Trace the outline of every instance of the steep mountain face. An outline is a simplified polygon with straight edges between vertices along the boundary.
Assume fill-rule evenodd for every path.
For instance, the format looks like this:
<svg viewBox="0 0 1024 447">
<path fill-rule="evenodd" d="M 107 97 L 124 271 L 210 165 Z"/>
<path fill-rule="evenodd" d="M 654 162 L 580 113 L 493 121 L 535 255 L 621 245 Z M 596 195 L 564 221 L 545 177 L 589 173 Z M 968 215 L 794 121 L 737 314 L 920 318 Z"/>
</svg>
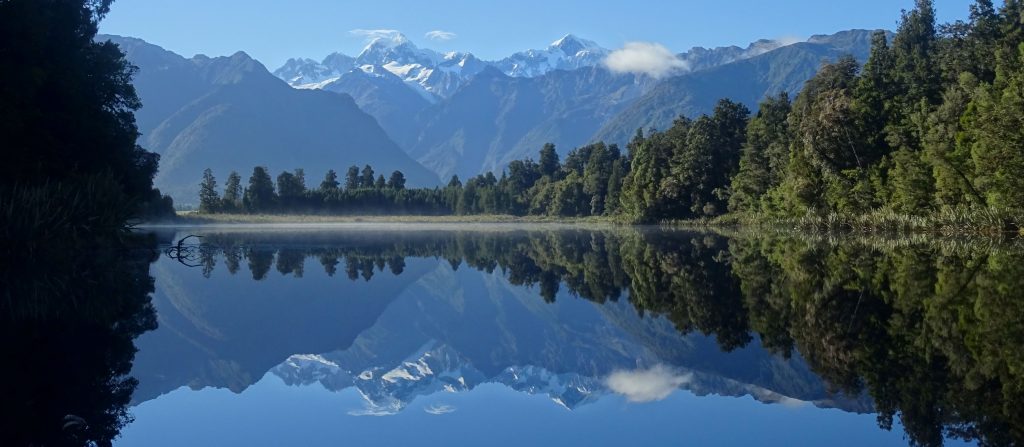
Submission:
<svg viewBox="0 0 1024 447">
<path fill-rule="evenodd" d="M 407 156 L 388 136 L 373 117 L 363 112 L 350 96 L 327 91 L 294 89 L 272 75 L 260 64 L 241 51 L 229 57 L 210 58 L 203 56 L 187 59 L 140 40 L 110 36 L 100 36 L 121 45 L 131 62 L 141 68 L 134 81 L 144 106 L 136 115 L 142 137 L 142 145 L 161 154 L 161 162 L 155 185 L 181 203 L 195 203 L 202 171 L 209 167 L 221 179 L 234 169 L 244 176 L 256 165 L 266 166 L 274 173 L 303 167 L 313 182 L 331 168 L 341 171 L 351 165 L 371 164 L 379 171 L 401 170 L 413 185 L 436 185 L 437 177 Z"/>
<path fill-rule="evenodd" d="M 419 138 L 408 150 L 411 155 L 443 178 L 456 174 L 464 178 L 488 171 L 499 172 L 512 160 L 535 156 L 544 143 L 553 142 L 563 154 L 576 145 L 584 143 L 609 119 L 631 101 L 644 93 L 653 80 L 644 76 L 614 74 L 600 66 L 568 71 L 557 70 L 543 76 L 531 78 L 508 76 L 492 68 L 479 75 L 448 99 L 421 114 Z"/>
<path fill-rule="evenodd" d="M 806 81 L 813 77 L 823 63 L 833 61 L 848 54 L 863 62 L 869 54 L 872 30 L 851 30 L 828 36 L 814 36 L 807 41 L 779 47 L 755 56 L 666 79 L 651 89 L 603 126 L 591 139 L 624 144 L 633 136 L 637 129 L 667 129 L 677 117 L 709 113 L 720 98 L 728 98 L 746 105 L 755 112 L 757 104 L 768 95 L 787 92 L 792 96 L 798 93 Z M 725 50 L 713 58 L 702 52 L 694 58 L 708 61 L 720 57 L 729 57 L 730 51 Z M 762 51 L 752 46 L 747 53 Z"/>
<path fill-rule="evenodd" d="M 418 114 L 432 104 L 427 99 L 408 87 L 403 80 L 380 65 L 365 65 L 359 68 L 353 69 L 326 83 L 322 88 L 326 90 L 350 95 L 363 111 L 373 116 L 387 133 L 400 147 L 407 148 L 414 144 L 419 132 Z"/>
</svg>

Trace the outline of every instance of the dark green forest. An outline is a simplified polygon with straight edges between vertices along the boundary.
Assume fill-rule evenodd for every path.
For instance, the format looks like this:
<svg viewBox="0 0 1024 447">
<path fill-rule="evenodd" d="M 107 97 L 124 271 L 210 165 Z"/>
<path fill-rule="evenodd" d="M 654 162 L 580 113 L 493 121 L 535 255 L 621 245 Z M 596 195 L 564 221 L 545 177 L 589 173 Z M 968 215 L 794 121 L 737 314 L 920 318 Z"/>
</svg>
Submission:
<svg viewBox="0 0 1024 447">
<path fill-rule="evenodd" d="M 141 105 L 131 81 L 135 71 L 115 44 L 95 42 L 98 24 L 110 9 L 111 0 L 90 1 L 54 0 L 9 0 L 0 2 L 0 88 L 0 133 L 3 137 L 4 159 L 0 166 L 0 239 L 37 252 L 58 242 L 66 246 L 77 241 L 95 245 L 97 238 L 122 235 L 127 223 L 173 214 L 170 198 L 161 195 L 152 185 L 160 157 L 138 146 L 134 113 Z"/>
<path fill-rule="evenodd" d="M 870 57 L 862 67 L 851 56 L 825 65 L 794 99 L 782 94 L 766 98 L 755 111 L 724 98 L 710 115 L 677 119 L 669 130 L 639 130 L 625 150 L 600 142 L 573 149 L 562 161 L 552 145 L 545 145 L 537 158 L 512 162 L 499 178 L 490 172 L 464 181 L 454 177 L 444 188 L 407 190 L 372 174 L 372 167 L 349 168 L 346 184 L 338 186 L 333 170 L 319 187 L 305 188 L 300 174 L 281 174 L 275 192 L 266 172 L 254 172 L 248 188 L 241 188 L 233 173 L 221 198 L 210 175 L 203 181 L 202 211 L 418 214 L 499 214 L 567 216 L 615 216 L 631 222 L 653 222 L 733 215 L 783 219 L 810 216 L 887 214 L 921 216 L 955 212 L 1006 216 L 1001 223 L 1016 229 L 1024 204 L 1024 5 L 1012 0 L 997 8 L 991 0 L 978 0 L 970 7 L 970 20 L 938 25 L 931 0 L 919 0 L 915 9 L 905 12 L 892 40 L 882 30 L 875 34 Z"/>
<path fill-rule="evenodd" d="M 262 281 L 271 274 L 302 276 L 312 267 L 344 280 L 371 281 L 377 275 L 402 275 L 408 258 L 444 258 L 453 269 L 468 268 L 501 274 L 512 284 L 534 287 L 541 299 L 553 301 L 567 294 L 600 303 L 625 299 L 641 313 L 668 318 L 683 335 L 694 332 L 714 336 L 721 348 L 730 351 L 758 344 L 780 356 L 800 355 L 836 392 L 853 397 L 866 393 L 873 399 L 880 426 L 891 429 L 897 416 L 913 445 L 940 446 L 947 437 L 978 441 L 980 445 L 1013 445 L 1024 437 L 1024 414 L 1018 403 L 1024 398 L 1024 360 L 1017 349 L 1024 340 L 1024 310 L 1017 292 L 1024 281 L 1024 252 L 1019 245 L 883 238 L 833 238 L 743 233 L 726 236 L 703 233 L 630 229 L 610 231 L 553 231 L 450 232 L 426 235 L 405 233 L 319 245 L 304 239 L 295 247 L 263 243 L 267 235 L 208 234 L 196 261 L 208 276 L 218 267 Z"/>
</svg>

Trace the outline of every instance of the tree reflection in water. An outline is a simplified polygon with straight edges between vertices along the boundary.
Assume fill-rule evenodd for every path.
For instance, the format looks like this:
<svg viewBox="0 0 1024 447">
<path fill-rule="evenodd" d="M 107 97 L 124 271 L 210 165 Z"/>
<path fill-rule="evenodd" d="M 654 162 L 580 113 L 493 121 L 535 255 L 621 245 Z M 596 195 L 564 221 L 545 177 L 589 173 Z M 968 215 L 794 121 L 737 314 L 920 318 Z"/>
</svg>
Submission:
<svg viewBox="0 0 1024 447">
<path fill-rule="evenodd" d="M 0 390 L 2 413 L 0 432 L 5 435 L 1 444 L 15 446 L 109 445 L 131 418 L 127 407 L 137 382 L 128 376 L 136 350 L 134 341 L 139 335 L 156 327 L 156 317 L 150 302 L 154 282 L 149 275 L 149 264 L 157 259 L 156 242 L 150 237 L 130 237 L 126 240 L 107 241 L 100 249 L 94 247 L 62 250 L 55 253 L 26 253 L 17 264 L 8 259 L 2 269 L 3 297 L 0 303 L 1 334 L 0 355 L 6 366 L 0 369 Z"/>
<path fill-rule="evenodd" d="M 983 445 L 1013 445 L 1024 438 L 1024 348 L 1024 249 L 1014 244 L 977 244 L 921 239 L 910 240 L 735 234 L 727 236 L 678 231 L 612 230 L 605 231 L 567 230 L 560 231 L 438 232 L 363 234 L 322 241 L 280 248 L 280 240 L 269 241 L 264 234 L 209 234 L 203 243 L 216 254 L 204 257 L 204 271 L 210 272 L 221 259 L 233 274 L 245 259 L 254 279 L 264 278 L 274 265 L 279 273 L 302 276 L 306 258 L 314 258 L 330 276 L 342 271 L 349 280 L 367 281 L 386 269 L 401 275 L 406 257 L 438 257 L 458 268 L 463 265 L 486 272 L 501 270 L 512 284 L 530 286 L 545 300 L 552 301 L 562 286 L 573 295 L 597 302 L 627 298 L 638 312 L 666 316 L 681 333 L 698 332 L 714 336 L 724 351 L 745 347 L 756 336 L 765 347 L 782 356 L 802 355 L 814 370 L 837 391 L 853 395 L 866 391 L 874 400 L 880 426 L 889 429 L 898 416 L 912 445 L 941 445 L 945 437 L 974 440 Z"/>
</svg>

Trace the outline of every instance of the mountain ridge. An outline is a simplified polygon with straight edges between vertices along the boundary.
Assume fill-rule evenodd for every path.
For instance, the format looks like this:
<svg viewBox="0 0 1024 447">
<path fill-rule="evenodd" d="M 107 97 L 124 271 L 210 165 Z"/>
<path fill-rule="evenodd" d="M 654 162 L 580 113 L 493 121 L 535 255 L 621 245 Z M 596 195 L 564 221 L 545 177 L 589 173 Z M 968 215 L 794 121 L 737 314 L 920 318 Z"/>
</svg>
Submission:
<svg viewBox="0 0 1024 447">
<path fill-rule="evenodd" d="M 313 184 L 330 168 L 342 173 L 348 166 L 369 164 L 382 173 L 401 169 L 412 186 L 434 186 L 440 181 L 435 175 L 413 160 L 391 139 L 375 118 L 361 110 L 350 95 L 331 91 L 294 89 L 273 75 L 261 64 L 243 52 L 212 58 L 201 55 L 188 59 L 139 39 L 102 35 L 97 39 L 113 41 L 121 45 L 129 61 L 140 68 L 133 81 L 144 106 L 136 114 L 141 136 L 140 144 L 161 155 L 160 168 L 154 183 L 181 204 L 195 203 L 203 170 L 209 167 L 222 179 L 233 169 L 246 177 L 253 166 L 267 166 L 273 176 L 284 170 L 303 168 Z"/>
</svg>

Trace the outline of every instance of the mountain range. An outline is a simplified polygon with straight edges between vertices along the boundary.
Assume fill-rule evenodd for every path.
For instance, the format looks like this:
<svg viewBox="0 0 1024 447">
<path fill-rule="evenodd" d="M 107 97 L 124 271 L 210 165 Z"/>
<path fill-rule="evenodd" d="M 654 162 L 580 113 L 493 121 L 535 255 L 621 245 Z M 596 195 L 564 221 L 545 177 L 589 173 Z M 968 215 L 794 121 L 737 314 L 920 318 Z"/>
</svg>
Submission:
<svg viewBox="0 0 1024 447">
<path fill-rule="evenodd" d="M 767 95 L 784 91 L 795 95 L 822 64 L 849 53 L 862 62 L 869 53 L 871 30 L 854 30 L 812 37 L 805 41 L 761 39 L 745 47 L 694 48 L 676 55 L 679 68 L 663 79 L 646 74 L 612 71 L 604 61 L 612 51 L 570 34 L 542 49 L 523 51 L 497 61 L 483 61 L 469 53 L 453 52 L 443 54 L 419 48 L 399 33 L 373 38 L 356 58 L 334 53 L 319 62 L 307 59 L 292 59 L 273 73 L 297 88 L 326 90 L 350 94 L 364 110 L 376 117 L 387 133 L 413 157 L 443 179 L 455 174 L 463 178 L 488 171 L 500 172 L 510 161 L 534 155 L 545 142 L 555 143 L 561 155 L 580 145 L 599 140 L 624 145 L 638 128 L 667 128 L 676 117 L 710 112 L 718 98 L 729 98 L 753 108 Z"/>
<path fill-rule="evenodd" d="M 195 203 L 203 170 L 210 167 L 222 181 L 231 170 L 237 171 L 246 179 L 254 166 L 266 166 L 273 176 L 282 171 L 304 168 L 311 183 L 317 183 L 328 168 L 342 172 L 351 165 L 369 164 L 386 175 L 393 170 L 402 170 L 411 185 L 434 185 L 439 179 L 409 157 L 387 134 L 372 116 L 361 110 L 350 96 L 327 91 L 295 89 L 274 76 L 261 64 L 243 52 L 226 57 L 197 56 L 188 59 L 138 39 L 115 36 L 99 36 L 100 40 L 111 40 L 121 47 L 130 62 L 139 68 L 133 82 L 144 106 L 136 113 L 141 145 L 162 155 L 155 185 L 180 203 Z"/>
<path fill-rule="evenodd" d="M 151 269 L 156 283 L 153 303 L 159 318 L 159 328 L 140 337 L 132 375 L 140 381 L 132 403 L 138 404 L 180 388 L 226 388 L 239 394 L 270 372 L 290 385 L 318 385 L 333 391 L 355 388 L 364 398 L 367 412 L 382 414 L 399 412 L 417 397 L 440 392 L 467 391 L 486 383 L 500 384 L 524 393 L 547 395 L 557 404 L 572 409 L 594 401 L 612 392 L 605 380 L 613 372 L 667 366 L 677 378 L 671 382 L 696 394 L 748 395 L 765 402 L 782 402 L 791 399 L 857 412 L 871 411 L 870 401 L 833 394 L 798 355 L 788 359 L 771 353 L 756 342 L 728 353 L 720 349 L 714 337 L 692 332 L 683 336 L 667 318 L 641 315 L 627 299 L 600 303 L 581 299 L 562 289 L 553 302 L 545 302 L 534 288 L 513 284 L 499 268 L 491 271 L 449 261 L 429 235 L 391 232 L 311 233 L 203 233 L 203 237 L 223 247 L 210 255 L 215 262 L 210 269 L 197 270 L 163 257 Z M 385 242 L 423 253 L 402 259 L 400 272 L 378 265 L 373 274 L 355 278 L 326 274 L 327 259 L 307 255 L 311 247 L 344 247 L 354 253 L 371 253 Z M 333 260 L 340 265 L 373 265 L 357 254 Z M 238 271 L 229 266 L 233 247 L 244 247 L 242 257 L 234 257 Z M 181 234 L 167 234 L 163 239 L 174 240 Z"/>
<path fill-rule="evenodd" d="M 374 38 L 356 57 L 334 52 L 320 61 L 292 58 L 272 73 L 242 51 L 228 57 L 183 57 L 135 38 L 102 36 L 119 44 L 139 70 L 134 82 L 144 106 L 136 115 L 142 145 L 162 155 L 156 185 L 180 203 L 194 203 L 203 168 L 211 167 L 220 179 L 233 169 L 244 175 L 255 165 L 266 165 L 272 173 L 304 167 L 313 187 L 328 167 L 340 172 L 349 166 L 369 164 L 382 174 L 401 169 L 413 187 L 436 185 L 455 174 L 465 179 L 490 170 L 498 174 L 512 160 L 535 156 L 542 144 L 552 142 L 563 156 L 573 148 L 598 140 L 624 145 L 638 129 L 665 129 L 680 115 L 692 116 L 710 112 L 719 98 L 728 98 L 754 109 L 765 96 L 783 91 L 795 95 L 821 64 L 849 54 L 862 61 L 869 55 L 871 30 L 852 30 L 800 40 L 760 40 L 745 47 L 694 48 L 675 55 L 677 69 L 665 77 L 610 69 L 605 60 L 612 51 L 570 34 L 541 49 L 522 51 L 496 61 L 484 61 L 467 52 L 440 52 L 418 47 L 399 32 Z"/>
</svg>

